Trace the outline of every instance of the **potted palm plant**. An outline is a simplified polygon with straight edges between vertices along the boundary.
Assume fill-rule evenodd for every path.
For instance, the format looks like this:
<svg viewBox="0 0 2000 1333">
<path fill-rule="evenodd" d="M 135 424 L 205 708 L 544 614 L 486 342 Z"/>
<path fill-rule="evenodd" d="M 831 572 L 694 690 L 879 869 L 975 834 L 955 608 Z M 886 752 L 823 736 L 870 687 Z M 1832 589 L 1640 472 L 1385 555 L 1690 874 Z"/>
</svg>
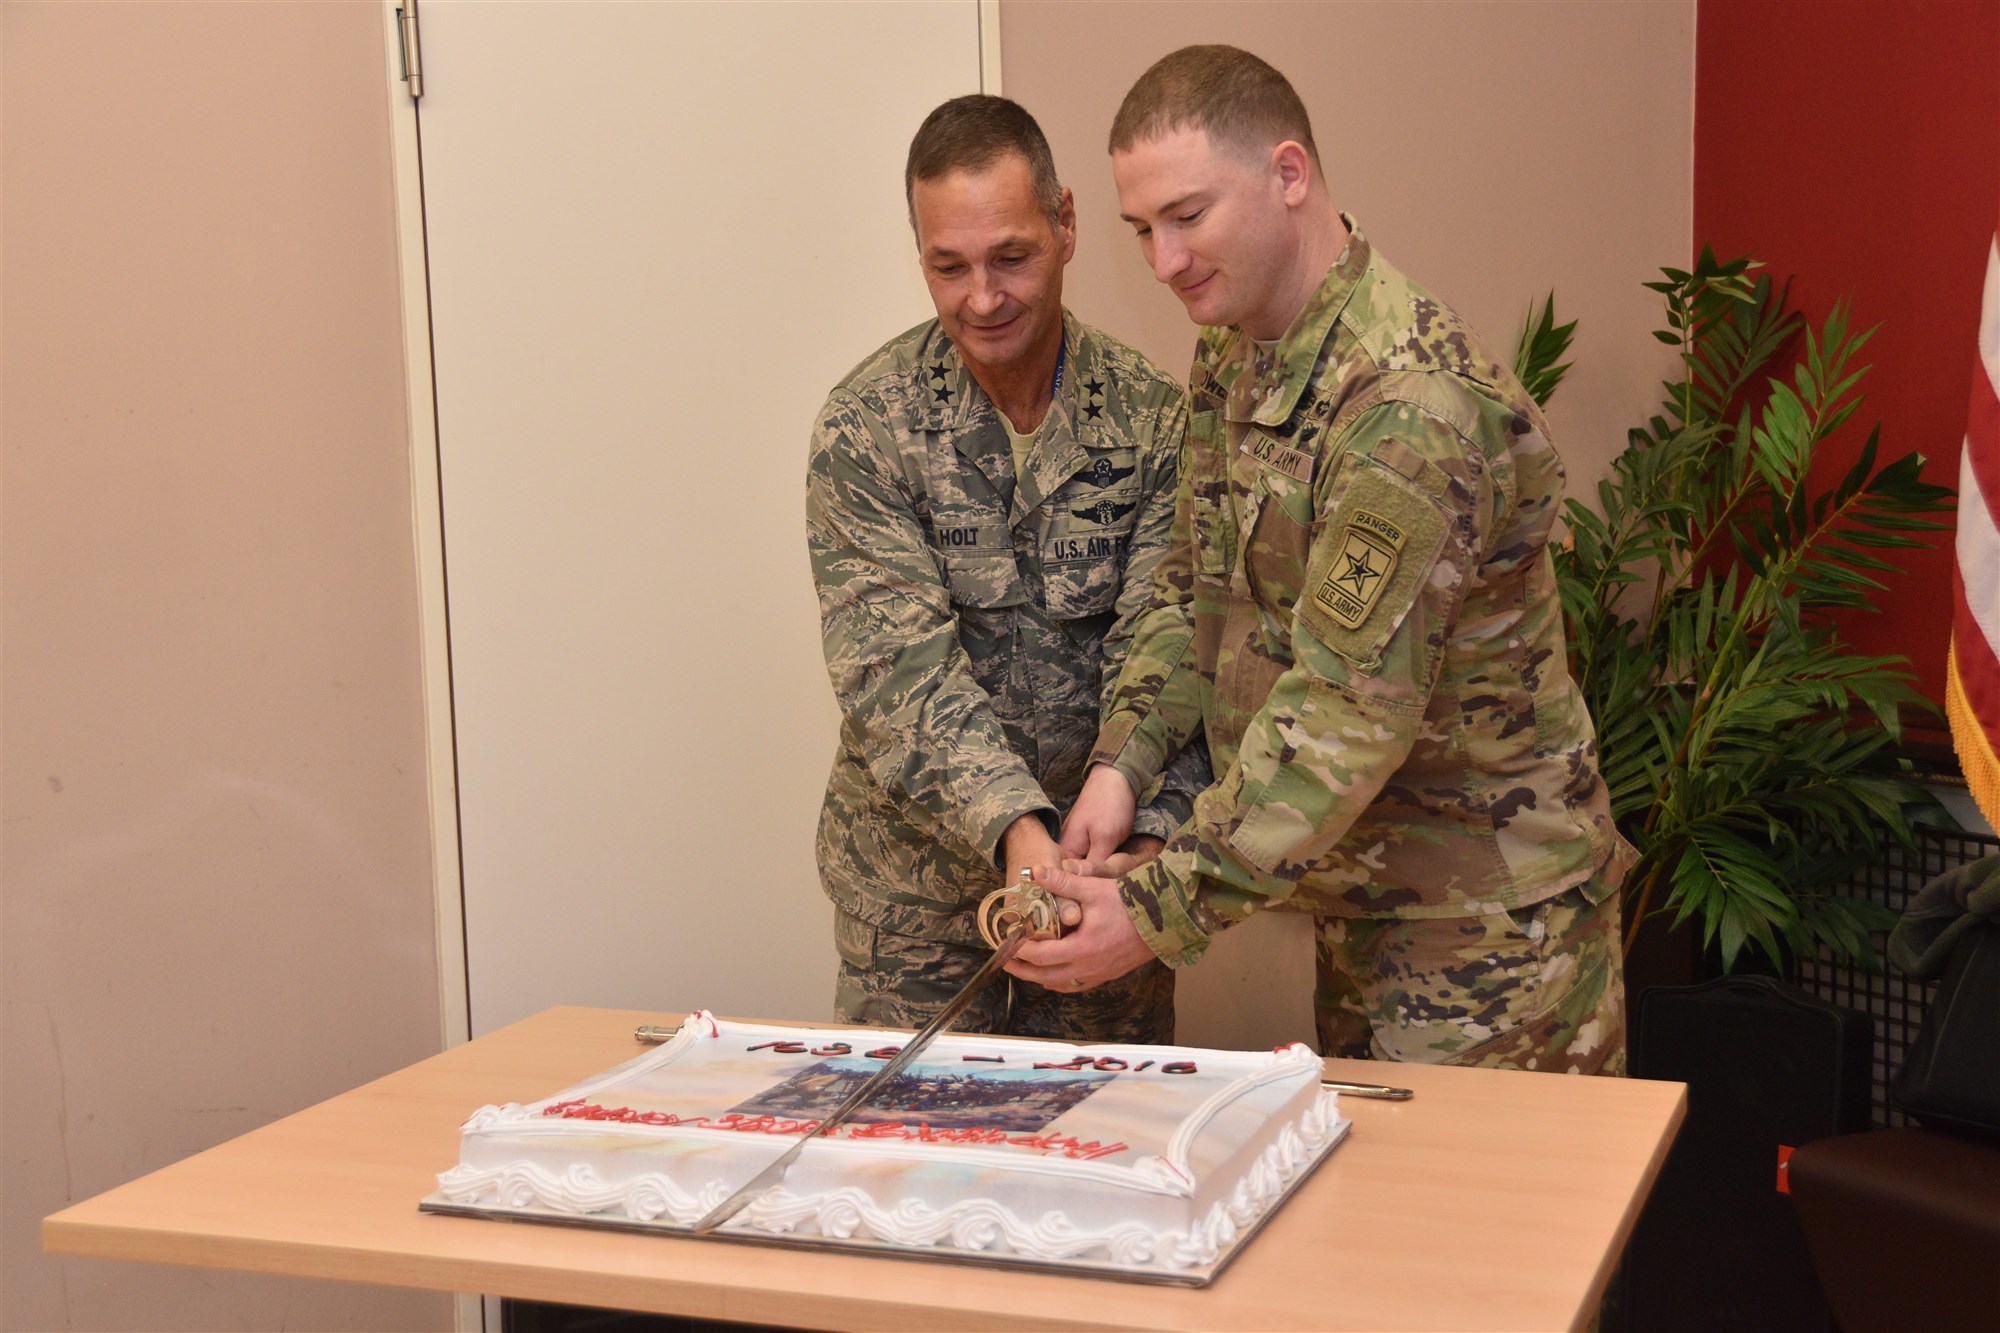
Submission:
<svg viewBox="0 0 2000 1333">
<path fill-rule="evenodd" d="M 1858 866 L 1921 822 L 1950 822 L 1900 750 L 1904 709 L 1926 710 L 1901 657 L 1858 655 L 1840 640 L 1831 613 L 1870 606 L 1898 567 L 1894 556 L 1942 527 L 1951 492 L 1921 480 L 1922 456 L 1910 452 L 1883 461 L 1877 425 L 1852 465 L 1833 479 L 1815 473 L 1822 446 L 1855 416 L 1867 367 L 1857 360 L 1872 331 L 1851 331 L 1843 305 L 1811 329 L 1748 256 L 1719 263 L 1706 247 L 1692 270 L 1667 269 L 1647 287 L 1663 296 L 1667 326 L 1654 335 L 1680 353 L 1659 413 L 1636 429 L 1591 503 L 1567 502 L 1568 546 L 1555 557 L 1573 672 L 1597 721 L 1601 764 L 1617 824 L 1641 855 L 1626 880 L 1627 947 L 1651 919 L 1692 922 L 1729 971 L 1751 950 L 1778 965 L 1793 951 L 1872 965 L 1871 933 L 1892 923 L 1886 909 L 1842 891 Z M 1556 324 L 1552 297 L 1524 328 L 1516 363 L 1522 382 L 1543 402 L 1561 380 L 1575 324 Z M 1790 377 L 1768 373 L 1804 333 Z"/>
</svg>

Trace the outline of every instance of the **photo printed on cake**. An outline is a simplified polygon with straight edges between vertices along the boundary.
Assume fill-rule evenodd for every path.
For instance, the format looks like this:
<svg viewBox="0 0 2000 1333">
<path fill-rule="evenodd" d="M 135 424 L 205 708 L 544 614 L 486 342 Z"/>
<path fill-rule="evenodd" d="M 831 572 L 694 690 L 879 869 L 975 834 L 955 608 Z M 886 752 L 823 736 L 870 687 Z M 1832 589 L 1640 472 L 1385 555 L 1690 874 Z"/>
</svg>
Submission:
<svg viewBox="0 0 2000 1333">
<path fill-rule="evenodd" d="M 1043 1069 L 1006 1070 L 918 1063 L 895 1078 L 852 1116 L 854 1124 L 925 1123 L 937 1129 L 992 1129 L 1015 1133 L 1037 1133 L 1116 1077 L 1116 1073 Z M 794 1119 L 822 1119 L 881 1067 L 879 1061 L 837 1057 L 820 1061 L 730 1109 L 747 1117 L 762 1115 Z"/>
</svg>

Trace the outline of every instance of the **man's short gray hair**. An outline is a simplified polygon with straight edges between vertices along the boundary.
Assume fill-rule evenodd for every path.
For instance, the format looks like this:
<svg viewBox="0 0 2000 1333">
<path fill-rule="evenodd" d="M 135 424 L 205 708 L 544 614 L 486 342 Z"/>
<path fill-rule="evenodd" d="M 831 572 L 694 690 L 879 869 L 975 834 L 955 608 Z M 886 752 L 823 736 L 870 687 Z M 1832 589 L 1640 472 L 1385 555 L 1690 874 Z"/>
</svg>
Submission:
<svg viewBox="0 0 2000 1333">
<path fill-rule="evenodd" d="M 958 170 L 980 172 L 1008 153 L 1018 153 L 1028 164 L 1037 201 L 1050 220 L 1052 229 L 1060 224 L 1062 190 L 1046 138 L 1036 121 L 1022 106 L 1006 98 L 984 94 L 968 94 L 943 103 L 926 117 L 910 144 L 905 173 L 906 200 L 914 227 L 913 191 L 917 181 L 933 181 Z"/>
</svg>

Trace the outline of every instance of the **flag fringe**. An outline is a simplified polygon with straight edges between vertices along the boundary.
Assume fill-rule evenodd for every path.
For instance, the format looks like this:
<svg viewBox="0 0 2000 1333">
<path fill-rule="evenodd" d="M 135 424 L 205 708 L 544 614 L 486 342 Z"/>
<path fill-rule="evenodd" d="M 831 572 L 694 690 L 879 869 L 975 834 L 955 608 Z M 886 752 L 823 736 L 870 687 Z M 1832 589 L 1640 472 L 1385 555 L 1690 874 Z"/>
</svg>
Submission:
<svg viewBox="0 0 2000 1333">
<path fill-rule="evenodd" d="M 1945 709 L 1961 769 L 1972 797 L 1991 826 L 2000 828 L 2000 757 L 1996 757 L 1992 744 L 1967 700 L 1959 671 L 1956 648 L 1955 643 L 1948 649 Z"/>
</svg>

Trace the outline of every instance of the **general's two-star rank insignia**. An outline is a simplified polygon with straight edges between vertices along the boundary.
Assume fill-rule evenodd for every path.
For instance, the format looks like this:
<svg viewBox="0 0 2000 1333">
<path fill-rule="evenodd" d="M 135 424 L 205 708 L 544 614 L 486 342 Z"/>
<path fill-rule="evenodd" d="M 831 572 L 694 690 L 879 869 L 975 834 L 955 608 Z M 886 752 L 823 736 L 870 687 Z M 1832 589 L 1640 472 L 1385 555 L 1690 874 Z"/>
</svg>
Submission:
<svg viewBox="0 0 2000 1333">
<path fill-rule="evenodd" d="M 1407 537 L 1399 525 L 1367 510 L 1357 510 L 1344 531 L 1341 548 L 1313 597 L 1341 625 L 1348 629 L 1360 628 L 1373 610 L 1388 582 Z"/>
<path fill-rule="evenodd" d="M 941 360 L 929 368 L 929 376 L 935 401 L 949 404 L 955 392 L 951 386 L 946 363 Z"/>
<path fill-rule="evenodd" d="M 1084 412 L 1087 420 L 1097 420 L 1103 415 L 1104 405 L 1104 383 L 1094 377 L 1082 385 L 1085 397 Z"/>
</svg>

